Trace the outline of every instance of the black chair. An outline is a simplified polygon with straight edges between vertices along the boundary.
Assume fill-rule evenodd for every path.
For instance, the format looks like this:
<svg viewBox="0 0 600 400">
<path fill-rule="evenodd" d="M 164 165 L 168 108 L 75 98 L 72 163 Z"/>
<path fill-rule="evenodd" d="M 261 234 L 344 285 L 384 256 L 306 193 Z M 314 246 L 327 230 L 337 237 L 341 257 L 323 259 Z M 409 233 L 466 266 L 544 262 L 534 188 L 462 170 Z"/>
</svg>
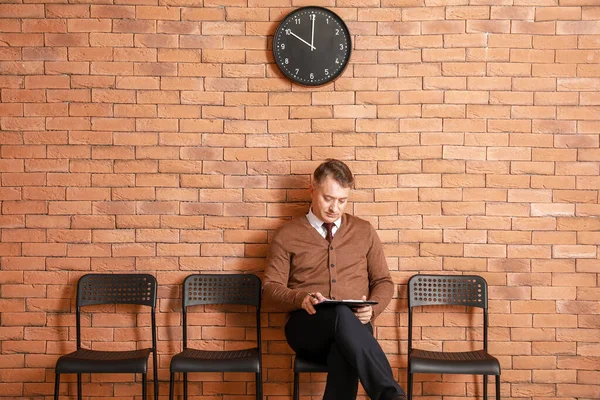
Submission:
<svg viewBox="0 0 600 400">
<path fill-rule="evenodd" d="M 293 400 L 299 400 L 299 373 L 324 373 L 328 372 L 327 364 L 323 363 L 315 362 L 301 357 L 296 355 L 294 362 L 294 381 L 293 396 Z"/>
<path fill-rule="evenodd" d="M 487 400 L 487 375 L 495 375 L 496 393 L 496 400 L 500 400 L 500 365 L 497 359 L 487 353 L 488 341 L 488 313 L 487 284 L 483 278 L 478 276 L 431 275 L 413 275 L 408 283 L 409 325 L 408 350 L 408 400 L 412 399 L 413 374 L 417 373 L 464 374 L 484 375 L 483 398 Z M 459 352 L 441 352 L 416 349 L 412 347 L 413 307 L 425 306 L 439 306 L 441 305 L 456 305 L 481 308 L 483 312 L 483 350 Z"/>
<path fill-rule="evenodd" d="M 187 399 L 188 388 L 187 374 L 191 372 L 254 372 L 256 376 L 256 400 L 262 400 L 262 369 L 260 315 L 261 293 L 261 281 L 255 274 L 196 274 L 188 276 L 184 281 L 182 298 L 183 304 L 183 350 L 172 358 L 170 366 L 170 386 L 169 399 L 173 400 L 175 372 L 183 373 L 184 399 Z M 193 349 L 188 347 L 187 322 L 187 308 L 192 305 L 232 304 L 254 306 L 256 311 L 257 347 L 242 350 L 228 351 L 213 351 Z"/>
<path fill-rule="evenodd" d="M 59 396 L 60 374 L 69 373 L 77 373 L 77 390 L 78 400 L 82 400 L 82 373 L 142 373 L 142 391 L 143 399 L 147 399 L 147 379 L 148 359 L 151 352 L 153 356 L 154 388 L 154 398 L 158 400 L 158 388 L 156 326 L 155 311 L 157 295 L 157 280 L 150 274 L 88 274 L 81 277 L 78 282 L 76 305 L 76 323 L 77 351 L 61 356 L 56 363 L 55 372 L 56 373 L 54 399 L 58 400 Z M 102 351 L 85 349 L 81 347 L 81 308 L 87 306 L 109 304 L 124 304 L 150 306 L 151 310 L 152 340 L 152 347 L 137 350 L 123 351 Z"/>
</svg>

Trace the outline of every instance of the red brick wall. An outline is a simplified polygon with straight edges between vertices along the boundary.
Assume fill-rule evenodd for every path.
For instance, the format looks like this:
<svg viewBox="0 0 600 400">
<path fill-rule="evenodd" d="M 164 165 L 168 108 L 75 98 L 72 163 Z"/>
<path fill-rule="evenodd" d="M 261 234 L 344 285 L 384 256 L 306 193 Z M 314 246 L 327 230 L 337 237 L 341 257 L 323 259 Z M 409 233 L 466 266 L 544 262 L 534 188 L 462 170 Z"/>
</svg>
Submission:
<svg viewBox="0 0 600 400">
<path fill-rule="evenodd" d="M 490 351 L 501 359 L 503 399 L 600 399 L 600 316 L 599 261 L 600 1 L 594 0 L 353 0 L 306 2 L 263 0 L 108 0 L 19 4 L 19 0 L 0 4 L 0 240 L 0 397 L 38 399 L 52 395 L 55 359 L 74 347 L 74 288 L 79 275 L 92 271 L 155 273 L 161 285 L 159 324 L 161 393 L 167 395 L 169 356 L 180 349 L 179 285 L 187 274 L 197 271 L 262 271 L 270 233 L 288 218 L 305 211 L 310 171 L 324 158 L 335 157 L 348 161 L 358 178 L 349 211 L 371 221 L 380 233 L 399 294 L 378 321 L 377 334 L 402 384 L 406 381 L 406 280 L 418 271 L 482 274 L 490 284 Z M 353 36 L 353 60 L 344 75 L 333 84 L 313 90 L 292 86 L 275 68 L 269 47 L 278 20 L 294 7 L 310 4 L 332 7 L 347 21 Z M 290 399 L 291 353 L 283 341 L 283 314 L 264 313 L 265 392 L 269 400 Z M 434 311 L 414 333 L 428 347 L 454 349 L 463 338 L 480 337 L 481 331 L 469 335 L 463 326 L 472 319 Z M 200 345 L 231 349 L 255 337 L 247 318 L 212 314 L 204 328 L 195 329 Z M 255 390 L 251 374 L 209 374 L 207 383 L 191 386 L 196 399 L 250 400 Z M 482 390 L 470 376 L 419 376 L 415 390 L 429 400 L 472 398 Z M 85 343 L 99 349 L 112 340 L 135 347 L 135 338 L 122 333 L 136 321 L 101 317 L 86 322 L 94 326 Z M 107 398 L 130 399 L 141 391 L 129 376 L 94 375 L 83 391 Z M 322 393 L 323 376 L 316 376 L 316 383 L 303 385 L 303 395 Z M 73 376 L 61 391 L 74 393 Z"/>
</svg>

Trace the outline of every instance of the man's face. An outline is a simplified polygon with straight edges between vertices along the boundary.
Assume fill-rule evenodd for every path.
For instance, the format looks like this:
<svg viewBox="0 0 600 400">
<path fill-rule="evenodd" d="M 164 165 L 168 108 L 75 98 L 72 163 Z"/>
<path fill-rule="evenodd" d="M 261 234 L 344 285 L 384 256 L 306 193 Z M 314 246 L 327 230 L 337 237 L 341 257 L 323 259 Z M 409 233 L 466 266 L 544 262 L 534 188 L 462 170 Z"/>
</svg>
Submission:
<svg viewBox="0 0 600 400">
<path fill-rule="evenodd" d="M 350 192 L 350 188 L 341 186 L 336 180 L 329 176 L 328 176 L 319 184 L 311 185 L 310 189 L 312 204 L 312 211 L 319 219 L 325 222 L 332 223 L 341 217 L 346 206 L 348 197 Z"/>
</svg>

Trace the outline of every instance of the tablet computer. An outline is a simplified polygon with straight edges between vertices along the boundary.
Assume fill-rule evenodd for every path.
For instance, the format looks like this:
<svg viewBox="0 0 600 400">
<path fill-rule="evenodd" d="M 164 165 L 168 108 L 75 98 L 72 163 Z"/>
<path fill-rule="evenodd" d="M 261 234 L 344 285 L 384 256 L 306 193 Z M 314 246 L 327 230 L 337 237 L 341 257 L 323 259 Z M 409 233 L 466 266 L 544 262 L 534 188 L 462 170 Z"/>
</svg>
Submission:
<svg viewBox="0 0 600 400">
<path fill-rule="evenodd" d="M 339 304 L 348 306 L 352 308 L 358 308 L 367 305 L 374 305 L 379 303 L 377 301 L 365 300 L 367 301 L 359 300 L 332 300 L 328 299 L 314 305 L 317 307 L 324 306 L 341 305 Z"/>
</svg>

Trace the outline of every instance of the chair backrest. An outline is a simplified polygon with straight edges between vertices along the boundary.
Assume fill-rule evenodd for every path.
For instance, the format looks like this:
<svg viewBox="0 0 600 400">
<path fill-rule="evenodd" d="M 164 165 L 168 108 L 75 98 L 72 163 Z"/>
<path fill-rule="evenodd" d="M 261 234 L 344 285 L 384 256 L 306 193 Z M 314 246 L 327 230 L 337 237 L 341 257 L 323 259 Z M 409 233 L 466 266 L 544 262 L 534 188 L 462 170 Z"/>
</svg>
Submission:
<svg viewBox="0 0 600 400">
<path fill-rule="evenodd" d="M 157 297 L 157 282 L 154 276 L 147 274 L 86 274 L 78 280 L 76 321 L 77 327 L 77 336 L 78 348 L 81 348 L 81 334 L 80 317 L 81 307 L 93 305 L 122 304 L 142 305 L 151 307 L 152 325 L 152 335 L 153 349 L 156 349 L 156 327 L 155 312 Z"/>
<path fill-rule="evenodd" d="M 487 283 L 483 277 L 470 275 L 469 276 L 443 275 L 415 275 L 409 279 L 409 307 L 432 305 L 459 305 L 483 308 L 487 308 Z"/>
<path fill-rule="evenodd" d="M 422 306 L 459 305 L 461 306 L 483 308 L 483 318 L 484 336 L 483 341 L 484 349 L 487 350 L 487 336 L 488 316 L 487 312 L 488 306 L 487 283 L 483 277 L 472 275 L 436 275 L 418 274 L 413 276 L 409 279 L 408 286 L 409 326 L 409 350 L 412 349 L 412 324 L 413 308 Z"/>
<path fill-rule="evenodd" d="M 260 307 L 261 285 L 260 279 L 255 274 L 195 274 L 187 277 L 184 282 L 183 305 L 185 307 L 195 305 L 218 304 L 231 304 L 248 305 Z"/>
<path fill-rule="evenodd" d="M 81 277 L 78 283 L 77 307 L 90 305 L 111 304 L 131 304 L 146 305 L 154 308 L 156 304 L 156 290 L 157 284 L 156 280 L 152 275 L 146 274 L 88 274 Z"/>
<path fill-rule="evenodd" d="M 187 307 L 198 305 L 227 304 L 246 305 L 256 307 L 256 316 L 257 338 L 259 350 L 261 346 L 260 325 L 261 281 L 259 277 L 253 274 L 194 274 L 189 276 L 184 280 L 182 297 L 183 307 L 183 340 L 184 348 L 187 348 Z"/>
</svg>

